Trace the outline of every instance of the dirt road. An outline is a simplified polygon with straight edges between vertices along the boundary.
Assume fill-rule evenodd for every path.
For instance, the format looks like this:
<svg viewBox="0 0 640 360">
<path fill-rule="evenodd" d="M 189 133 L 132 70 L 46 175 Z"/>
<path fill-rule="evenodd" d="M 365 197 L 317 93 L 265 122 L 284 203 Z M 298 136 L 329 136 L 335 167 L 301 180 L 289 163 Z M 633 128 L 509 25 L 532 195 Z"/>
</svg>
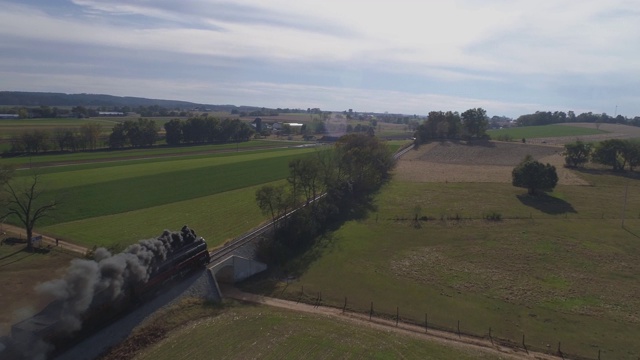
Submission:
<svg viewBox="0 0 640 360">
<path fill-rule="evenodd" d="M 224 297 L 235 299 L 240 301 L 260 304 L 302 312 L 317 314 L 348 320 L 359 326 L 367 327 L 384 331 L 393 331 L 404 336 L 410 336 L 421 339 L 437 342 L 447 346 L 473 351 L 480 351 L 494 355 L 498 358 L 505 359 L 527 359 L 556 360 L 560 357 L 547 354 L 528 351 L 523 348 L 519 349 L 502 346 L 487 339 L 474 338 L 463 335 L 430 329 L 425 333 L 425 327 L 402 323 L 396 325 L 395 321 L 375 318 L 369 321 L 369 317 L 363 314 L 347 312 L 343 313 L 341 309 L 320 306 L 316 307 L 312 305 L 247 293 L 243 292 L 236 288 L 226 287 L 221 289 Z"/>
</svg>

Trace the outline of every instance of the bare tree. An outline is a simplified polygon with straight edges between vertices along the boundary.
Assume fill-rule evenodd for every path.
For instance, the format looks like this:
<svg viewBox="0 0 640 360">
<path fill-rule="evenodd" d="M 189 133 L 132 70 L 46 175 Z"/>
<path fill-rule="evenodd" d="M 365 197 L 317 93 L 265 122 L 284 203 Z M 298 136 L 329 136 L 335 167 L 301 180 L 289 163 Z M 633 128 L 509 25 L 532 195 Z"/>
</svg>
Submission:
<svg viewBox="0 0 640 360">
<path fill-rule="evenodd" d="M 36 173 L 30 181 L 22 186 L 16 186 L 9 182 L 5 183 L 4 189 L 7 196 L 5 200 L 6 206 L 6 211 L 3 216 L 16 216 L 25 229 L 27 234 L 27 250 L 32 252 L 33 248 L 32 238 L 34 227 L 39 220 L 47 216 L 55 209 L 58 204 L 57 200 L 46 202 L 41 199 L 42 191 L 39 185 L 39 177 Z"/>
</svg>

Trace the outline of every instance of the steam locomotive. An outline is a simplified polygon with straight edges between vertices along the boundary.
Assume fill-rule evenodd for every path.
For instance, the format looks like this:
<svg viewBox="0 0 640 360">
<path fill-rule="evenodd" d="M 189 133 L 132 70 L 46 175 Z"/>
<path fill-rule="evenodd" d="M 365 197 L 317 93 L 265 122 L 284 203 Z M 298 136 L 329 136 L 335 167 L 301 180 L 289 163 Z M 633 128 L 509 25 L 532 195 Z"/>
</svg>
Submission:
<svg viewBox="0 0 640 360">
<path fill-rule="evenodd" d="M 154 296 L 171 282 L 181 278 L 191 272 L 208 264 L 210 257 L 205 240 L 200 237 L 196 237 L 194 232 L 185 226 L 182 230 L 184 241 L 179 248 L 172 249 L 165 260 L 153 265 L 147 281 L 139 283 L 130 284 L 117 299 L 109 301 L 99 300 L 101 296 L 94 296 L 88 310 L 81 315 L 81 324 L 82 332 L 68 332 L 69 324 L 65 316 L 65 301 L 57 300 L 49 304 L 39 313 L 12 326 L 10 343 L 4 345 L 5 351 L 0 351 L 0 357 L 4 358 L 7 353 L 18 359 L 24 359 L 33 357 L 28 351 L 41 351 L 34 348 L 45 346 L 49 348 L 44 352 L 51 356 L 69 348 L 90 334 Z"/>
</svg>

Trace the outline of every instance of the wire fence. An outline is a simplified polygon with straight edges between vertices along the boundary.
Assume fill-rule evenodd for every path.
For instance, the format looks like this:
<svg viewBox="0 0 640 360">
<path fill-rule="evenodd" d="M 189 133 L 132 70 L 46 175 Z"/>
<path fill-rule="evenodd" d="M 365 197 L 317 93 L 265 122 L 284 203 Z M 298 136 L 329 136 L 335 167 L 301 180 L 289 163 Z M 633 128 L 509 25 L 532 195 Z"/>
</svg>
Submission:
<svg viewBox="0 0 640 360">
<path fill-rule="evenodd" d="M 528 336 L 524 333 L 518 334 L 507 334 L 500 331 L 499 327 L 486 326 L 483 331 L 468 324 L 462 316 L 458 318 L 452 314 L 445 314 L 434 312 L 424 312 L 424 317 L 419 319 L 415 316 L 416 312 L 414 308 L 409 310 L 398 305 L 394 308 L 389 308 L 388 304 L 380 306 L 372 300 L 365 302 L 368 306 L 364 306 L 363 301 L 344 296 L 343 300 L 339 300 L 334 297 L 323 297 L 323 292 L 295 283 L 290 283 L 284 288 L 280 297 L 293 301 L 309 304 L 315 307 L 326 307 L 341 310 L 342 312 L 358 316 L 362 319 L 397 327 L 407 330 L 448 338 L 487 347 L 507 347 L 516 352 L 526 353 L 535 357 L 536 353 L 563 359 L 590 360 L 613 359 L 640 359 L 640 353 L 636 354 L 630 350 L 621 349 L 617 352 L 597 345 L 592 345 L 587 349 L 579 348 L 574 344 L 563 345 L 561 338 L 554 342 L 542 341 Z"/>
</svg>

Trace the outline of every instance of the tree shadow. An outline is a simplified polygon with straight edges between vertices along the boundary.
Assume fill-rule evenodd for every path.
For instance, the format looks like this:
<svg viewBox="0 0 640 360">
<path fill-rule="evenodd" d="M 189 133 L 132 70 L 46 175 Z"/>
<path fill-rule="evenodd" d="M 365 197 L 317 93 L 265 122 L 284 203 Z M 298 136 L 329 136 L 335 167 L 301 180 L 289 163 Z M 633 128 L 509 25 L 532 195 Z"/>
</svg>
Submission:
<svg viewBox="0 0 640 360">
<path fill-rule="evenodd" d="M 577 213 L 577 212 L 572 205 L 564 200 L 553 197 L 546 194 L 542 194 L 533 196 L 528 194 L 521 194 L 516 196 L 522 204 L 536 209 L 550 215 L 556 215 L 570 213 Z"/>
</svg>

